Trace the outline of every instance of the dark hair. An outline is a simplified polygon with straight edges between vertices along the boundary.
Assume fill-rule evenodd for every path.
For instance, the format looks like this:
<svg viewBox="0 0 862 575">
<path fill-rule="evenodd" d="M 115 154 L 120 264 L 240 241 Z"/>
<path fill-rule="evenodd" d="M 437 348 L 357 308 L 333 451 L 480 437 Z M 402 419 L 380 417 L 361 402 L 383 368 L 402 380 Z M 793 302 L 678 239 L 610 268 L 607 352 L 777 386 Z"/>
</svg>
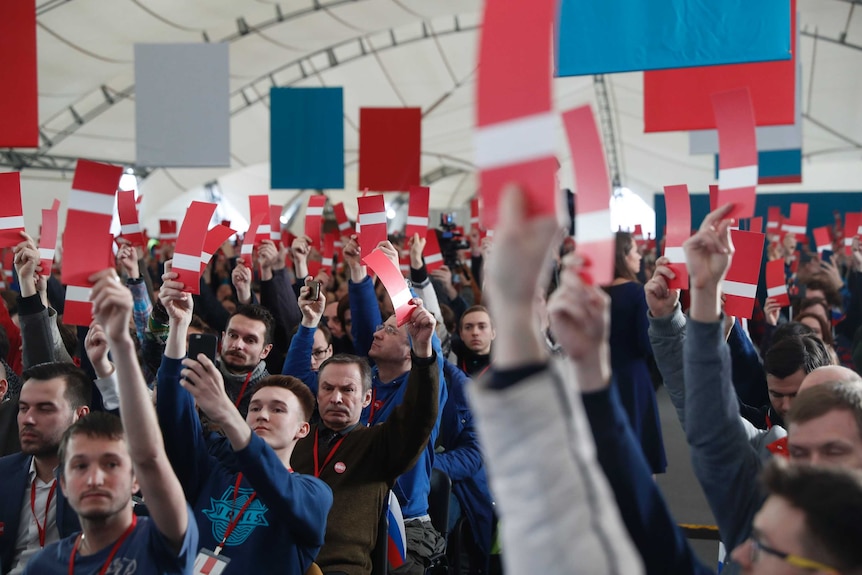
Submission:
<svg viewBox="0 0 862 575">
<path fill-rule="evenodd" d="M 862 476 L 858 471 L 839 468 L 790 464 L 779 458 L 773 458 L 762 474 L 762 481 L 771 496 L 780 497 L 805 515 L 805 528 L 801 538 L 805 557 L 826 564 L 846 574 L 862 568 L 862 547 L 858 544 L 862 536 L 862 523 L 858 520 L 862 512 Z"/>
<path fill-rule="evenodd" d="M 60 475 L 63 476 L 69 443 L 72 437 L 83 434 L 91 438 L 103 438 L 113 440 L 125 439 L 125 434 L 121 420 L 118 416 L 108 412 L 91 412 L 78 420 L 65 430 L 58 447 L 59 469 Z"/>
<path fill-rule="evenodd" d="M 804 312 L 795 316 L 793 322 L 800 323 L 802 319 L 812 318 L 819 324 L 822 336 L 821 337 L 822 341 L 828 346 L 832 346 L 834 344 L 834 340 L 831 327 L 824 319 L 816 314 L 808 312 Z"/>
<path fill-rule="evenodd" d="M 315 406 L 315 398 L 309 387 L 296 377 L 285 375 L 271 375 L 263 378 L 257 383 L 252 394 L 251 399 L 253 400 L 255 394 L 262 389 L 268 387 L 276 387 L 288 390 L 298 399 L 302 411 L 303 421 L 309 421 L 313 413 Z"/>
<path fill-rule="evenodd" d="M 348 336 L 350 332 L 347 328 L 345 319 L 347 311 L 350 311 L 349 297 L 342 297 L 342 299 L 338 301 L 338 305 L 336 311 L 336 315 L 343 328 L 345 332 Z"/>
<path fill-rule="evenodd" d="M 615 236 L 615 250 L 614 273 L 614 278 L 622 278 L 633 281 L 637 281 L 636 274 L 631 271 L 628 267 L 626 260 L 627 255 L 631 248 L 635 243 L 632 234 L 628 232 L 617 232 Z"/>
<path fill-rule="evenodd" d="M 812 336 L 816 335 L 814 331 L 810 326 L 796 322 L 791 321 L 778 325 L 772 335 L 771 345 L 775 345 L 780 341 L 788 337 Z"/>
<path fill-rule="evenodd" d="M 321 323 L 317 326 L 317 330 L 321 332 L 324 337 L 326 342 L 331 345 L 332 341 L 332 335 L 330 330 L 327 326 Z"/>
<path fill-rule="evenodd" d="M 368 392 L 371 388 L 372 375 L 370 366 L 365 359 L 355 355 L 342 353 L 332 356 L 324 361 L 318 368 L 318 378 L 320 379 L 326 367 L 331 364 L 346 365 L 357 365 L 359 369 L 364 393 Z"/>
<path fill-rule="evenodd" d="M 18 307 L 17 296 L 17 292 L 9 289 L 2 289 L 0 292 L 0 296 L 3 300 L 8 311 L 10 316 L 13 316 L 19 313 Z"/>
<path fill-rule="evenodd" d="M 850 412 L 854 417 L 860 437 L 862 437 L 862 383 L 855 381 L 832 381 L 805 389 L 795 398 L 787 415 L 787 422 L 804 423 L 823 416 L 832 411 L 843 410 Z"/>
<path fill-rule="evenodd" d="M 273 338 L 274 325 L 275 321 L 268 309 L 260 305 L 252 304 L 248 305 L 241 305 L 229 316 L 228 325 L 233 317 L 238 315 L 264 323 L 265 327 L 264 345 L 272 344 Z"/>
<path fill-rule="evenodd" d="M 22 372 L 22 378 L 25 384 L 31 379 L 45 381 L 57 378 L 64 379 L 66 386 L 64 396 L 73 410 L 90 404 L 92 396 L 92 381 L 85 372 L 71 363 L 57 362 L 49 362 L 32 366 Z"/>
<path fill-rule="evenodd" d="M 453 310 L 447 304 L 439 304 L 440 310 L 443 320 L 444 325 L 449 333 L 454 333 L 456 330 L 456 316 Z"/>
<path fill-rule="evenodd" d="M 822 291 L 828 305 L 837 307 L 842 305 L 841 297 L 837 290 L 830 284 L 820 279 L 815 278 L 804 282 L 806 290 L 815 290 Z M 815 300 L 820 298 L 811 298 Z"/>
<path fill-rule="evenodd" d="M 0 324 L 0 358 L 7 358 L 9 354 L 10 350 L 10 342 L 8 338 L 8 335 L 4 327 Z"/>
<path fill-rule="evenodd" d="M 826 317 L 829 318 L 831 314 L 828 303 L 825 299 L 817 297 L 811 298 L 806 298 L 801 299 L 797 307 L 798 313 L 804 313 L 808 309 L 815 306 L 821 306 L 823 309 Z"/>
<path fill-rule="evenodd" d="M 481 305 L 473 305 L 466 310 L 462 313 L 459 319 L 458 326 L 459 332 L 463 324 L 463 318 L 469 314 L 474 313 L 484 313 L 488 315 L 492 328 L 493 326 L 493 321 L 488 310 L 485 306 Z"/>
<path fill-rule="evenodd" d="M 194 314 L 189 325 L 189 329 L 195 329 L 203 333 L 207 334 L 218 335 L 217 331 L 210 326 L 198 315 Z"/>
<path fill-rule="evenodd" d="M 798 336 L 787 336 L 771 346 L 764 357 L 764 368 L 767 374 L 783 379 L 795 373 L 801 369 L 806 374 L 821 366 L 832 365 L 832 360 L 823 342 L 813 334 Z"/>
</svg>

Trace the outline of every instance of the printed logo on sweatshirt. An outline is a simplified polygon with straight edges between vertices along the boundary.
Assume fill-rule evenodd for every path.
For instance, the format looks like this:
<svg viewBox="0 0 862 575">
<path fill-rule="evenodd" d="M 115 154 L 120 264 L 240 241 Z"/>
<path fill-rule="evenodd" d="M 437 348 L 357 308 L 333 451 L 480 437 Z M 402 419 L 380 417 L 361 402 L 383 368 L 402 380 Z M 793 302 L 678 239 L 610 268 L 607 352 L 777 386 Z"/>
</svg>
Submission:
<svg viewBox="0 0 862 575">
<path fill-rule="evenodd" d="M 234 489 L 232 486 L 227 488 L 220 499 L 211 499 L 211 508 L 202 512 L 212 523 L 212 533 L 215 540 L 220 542 L 223 538 L 228 526 L 253 494 L 254 490 L 247 488 L 240 488 L 234 501 Z M 255 529 L 260 526 L 269 526 L 265 516 L 269 509 L 256 497 L 243 513 L 226 542 L 226 546 L 235 546 L 244 543 Z"/>
</svg>

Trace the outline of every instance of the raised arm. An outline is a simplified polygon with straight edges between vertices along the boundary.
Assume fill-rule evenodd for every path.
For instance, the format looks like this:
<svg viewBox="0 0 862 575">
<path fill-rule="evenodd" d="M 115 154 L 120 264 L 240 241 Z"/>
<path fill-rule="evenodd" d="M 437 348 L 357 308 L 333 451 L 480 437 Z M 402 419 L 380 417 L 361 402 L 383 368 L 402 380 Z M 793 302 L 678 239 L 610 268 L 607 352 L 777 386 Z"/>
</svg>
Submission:
<svg viewBox="0 0 862 575">
<path fill-rule="evenodd" d="M 281 361 L 287 353 L 290 333 L 300 323 L 302 316 L 296 297 L 289 283 L 285 263 L 286 248 L 279 250 L 272 241 L 265 239 L 259 251 L 258 260 L 261 269 L 260 294 L 261 305 L 267 308 L 273 315 L 276 327 L 273 342 L 273 348 L 268 357 L 268 366 L 274 361 Z M 270 367 L 270 372 L 276 372 Z"/>
<path fill-rule="evenodd" d="M 95 282 L 92 294 L 94 318 L 104 327 L 114 359 L 120 384 L 120 405 L 121 415 L 137 480 L 146 499 L 150 515 L 159 530 L 177 551 L 181 548 L 190 520 L 182 488 L 172 468 L 164 449 L 164 442 L 158 423 L 136 355 L 134 344 L 128 330 L 132 315 L 133 303 L 131 293 L 119 280 L 114 270 L 108 269 L 89 278 Z"/>
<path fill-rule="evenodd" d="M 367 273 L 366 267 L 361 262 L 361 255 L 358 240 L 354 237 L 344 239 L 344 247 L 343 251 L 345 262 L 350 272 L 349 291 L 349 299 L 352 323 L 351 330 L 356 354 L 363 357 L 367 356 L 373 340 L 373 335 L 377 325 L 382 323 L 382 319 L 374 288 L 373 282 Z"/>
<path fill-rule="evenodd" d="M 311 361 L 313 350 L 314 336 L 326 305 L 325 294 L 321 291 L 318 300 L 311 300 L 307 298 L 310 288 L 311 278 L 306 278 L 305 284 L 301 289 L 300 296 L 298 300 L 302 318 L 300 325 L 291 342 L 282 370 L 282 375 L 291 375 L 300 379 L 309 386 L 316 397 L 318 388 L 317 375 L 311 368 Z"/>
</svg>

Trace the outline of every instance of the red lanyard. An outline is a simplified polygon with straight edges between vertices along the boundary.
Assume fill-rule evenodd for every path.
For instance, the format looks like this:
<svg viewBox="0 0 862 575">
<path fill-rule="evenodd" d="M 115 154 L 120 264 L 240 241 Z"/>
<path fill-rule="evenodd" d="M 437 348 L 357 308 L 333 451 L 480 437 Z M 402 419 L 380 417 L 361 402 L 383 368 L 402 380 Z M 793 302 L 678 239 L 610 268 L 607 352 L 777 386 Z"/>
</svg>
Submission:
<svg viewBox="0 0 862 575">
<path fill-rule="evenodd" d="M 137 523 L 137 516 L 133 514 L 132 522 L 129 526 L 115 543 L 102 567 L 99 572 L 99 575 L 105 575 L 112 561 L 120 547 L 125 540 L 131 533 L 134 529 Z M 74 575 L 74 567 L 75 557 L 84 535 L 83 533 L 77 537 L 71 553 L 68 571 L 69 575 Z"/>
<path fill-rule="evenodd" d="M 372 388 L 372 395 L 369 414 L 367 426 L 373 425 L 373 421 L 377 410 L 376 395 L 376 388 Z"/>
<path fill-rule="evenodd" d="M 467 369 L 466 364 L 466 360 L 462 360 L 461 366 L 461 370 L 466 374 L 472 378 L 475 379 L 484 375 L 486 371 L 490 368 L 490 362 L 478 375 L 474 376 L 470 375 Z"/>
<path fill-rule="evenodd" d="M 40 548 L 44 548 L 45 544 L 47 526 L 48 522 L 48 515 L 50 507 L 56 488 L 57 483 L 56 478 L 53 482 L 50 489 L 45 507 L 44 518 L 44 523 L 40 526 L 36 513 L 35 505 L 36 501 L 36 479 L 35 477 L 31 485 L 31 494 L 30 499 L 32 515 L 37 528 Z"/>
<path fill-rule="evenodd" d="M 222 541 L 217 545 L 216 554 L 220 553 L 244 513 L 256 497 L 256 492 L 253 492 L 252 494 L 244 504 L 239 511 L 228 525 L 223 536 Z M 233 498 L 233 505 L 235 505 L 238 494 L 239 486 L 243 476 L 243 474 L 239 473 L 235 482 Z"/>
<path fill-rule="evenodd" d="M 319 466 L 319 447 L 318 443 L 319 435 L 319 428 L 315 432 L 313 456 L 314 460 L 314 476 L 319 478 L 322 471 L 331 460 L 346 437 L 346 435 L 341 437 L 333 447 L 324 461 L 322 466 Z"/>
<path fill-rule="evenodd" d="M 241 388 L 238 396 L 235 402 L 235 407 L 239 408 L 240 403 L 248 385 L 252 375 L 253 371 L 250 371 L 247 375 L 243 384 Z"/>
</svg>

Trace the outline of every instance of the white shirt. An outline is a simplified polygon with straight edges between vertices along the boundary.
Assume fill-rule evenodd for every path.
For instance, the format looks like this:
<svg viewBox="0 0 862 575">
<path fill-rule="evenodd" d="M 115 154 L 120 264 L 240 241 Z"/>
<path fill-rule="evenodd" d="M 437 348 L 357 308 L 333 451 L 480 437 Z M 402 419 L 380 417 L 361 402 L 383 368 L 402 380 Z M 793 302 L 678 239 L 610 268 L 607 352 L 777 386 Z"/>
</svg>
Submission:
<svg viewBox="0 0 862 575">
<path fill-rule="evenodd" d="M 41 550 L 36 518 L 41 525 L 45 521 L 45 546 L 60 539 L 56 521 L 56 515 L 59 485 L 55 490 L 48 509 L 46 518 L 46 507 L 51 489 L 56 480 L 46 483 L 36 476 L 35 458 L 31 458 L 28 487 L 23 494 L 23 498 L 13 567 L 9 575 L 20 575 L 32 556 Z M 31 505 L 31 492 L 34 481 L 36 486 L 35 509 L 36 515 L 35 519 Z"/>
</svg>

